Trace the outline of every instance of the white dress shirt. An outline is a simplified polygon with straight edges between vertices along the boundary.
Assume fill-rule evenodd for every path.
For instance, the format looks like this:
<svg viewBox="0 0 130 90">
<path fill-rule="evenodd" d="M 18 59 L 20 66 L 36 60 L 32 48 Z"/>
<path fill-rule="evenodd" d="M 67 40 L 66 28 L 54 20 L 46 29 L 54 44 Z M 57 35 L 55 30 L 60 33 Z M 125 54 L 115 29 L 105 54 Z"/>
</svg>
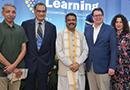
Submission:
<svg viewBox="0 0 130 90">
<path fill-rule="evenodd" d="M 94 23 L 93 26 L 94 29 L 93 34 L 93 38 L 94 44 L 96 42 L 97 38 L 98 35 L 101 28 L 102 24 L 96 28 L 94 27 Z"/>
</svg>

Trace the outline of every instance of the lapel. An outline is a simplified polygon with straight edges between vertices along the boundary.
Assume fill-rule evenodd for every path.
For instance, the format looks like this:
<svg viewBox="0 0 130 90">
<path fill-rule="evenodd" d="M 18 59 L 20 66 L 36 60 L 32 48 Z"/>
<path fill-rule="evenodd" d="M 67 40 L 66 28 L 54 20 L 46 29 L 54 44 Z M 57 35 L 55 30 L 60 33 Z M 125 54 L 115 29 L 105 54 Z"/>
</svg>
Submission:
<svg viewBox="0 0 130 90">
<path fill-rule="evenodd" d="M 90 35 L 91 43 L 94 44 L 93 37 L 93 32 L 94 30 L 93 25 L 90 29 Z"/>
<path fill-rule="evenodd" d="M 30 41 L 31 40 L 33 44 L 31 45 L 35 45 L 34 46 L 38 51 L 37 47 L 36 38 L 35 25 L 35 19 L 33 19 L 33 21 L 31 23 L 30 28 L 31 32 L 29 32 L 29 35 L 31 35 Z"/>
<path fill-rule="evenodd" d="M 96 40 L 95 45 L 97 43 L 100 37 L 104 31 L 105 30 L 104 27 L 104 22 L 101 27 L 98 35 Z"/>
</svg>

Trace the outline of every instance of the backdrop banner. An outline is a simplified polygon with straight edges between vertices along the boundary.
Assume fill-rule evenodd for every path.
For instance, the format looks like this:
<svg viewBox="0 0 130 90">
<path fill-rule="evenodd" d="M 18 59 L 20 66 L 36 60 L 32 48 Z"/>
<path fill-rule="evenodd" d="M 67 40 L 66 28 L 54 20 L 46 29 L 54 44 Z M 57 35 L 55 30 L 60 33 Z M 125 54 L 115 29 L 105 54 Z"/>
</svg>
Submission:
<svg viewBox="0 0 130 90">
<path fill-rule="evenodd" d="M 104 22 L 108 24 L 110 24 L 113 17 L 117 14 L 124 14 L 122 15 L 126 16 L 127 20 L 130 21 L 130 0 L 0 0 L 0 9 L 2 12 L 2 6 L 7 3 L 11 3 L 15 5 L 16 7 L 17 16 L 16 14 L 15 24 L 16 23 L 20 25 L 21 25 L 22 22 L 29 19 L 35 18 L 34 11 L 34 5 L 39 2 L 40 2 L 44 3 L 47 7 L 47 14 L 45 19 L 56 25 L 57 29 L 58 33 L 66 28 L 65 19 L 65 15 L 68 13 L 72 12 L 76 14 L 77 16 L 77 29 L 83 32 L 84 30 L 86 16 L 91 13 L 91 12 L 94 8 L 101 7 L 103 9 L 104 13 Z M 0 15 L 0 22 L 2 22 L 4 18 L 3 18 L 1 14 Z"/>
</svg>

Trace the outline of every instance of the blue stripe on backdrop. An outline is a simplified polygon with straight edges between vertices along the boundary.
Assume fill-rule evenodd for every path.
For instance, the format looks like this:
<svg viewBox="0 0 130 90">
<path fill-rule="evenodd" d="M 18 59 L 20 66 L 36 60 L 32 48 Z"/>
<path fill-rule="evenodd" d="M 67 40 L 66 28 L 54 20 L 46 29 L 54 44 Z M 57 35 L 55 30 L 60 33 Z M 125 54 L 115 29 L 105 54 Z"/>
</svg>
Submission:
<svg viewBox="0 0 130 90">
<path fill-rule="evenodd" d="M 130 23 L 130 0 L 121 0 L 121 7 L 120 5 L 121 9 L 121 13 L 126 16 L 127 19 Z M 130 25 L 130 24 L 129 23 L 129 25 Z"/>
</svg>

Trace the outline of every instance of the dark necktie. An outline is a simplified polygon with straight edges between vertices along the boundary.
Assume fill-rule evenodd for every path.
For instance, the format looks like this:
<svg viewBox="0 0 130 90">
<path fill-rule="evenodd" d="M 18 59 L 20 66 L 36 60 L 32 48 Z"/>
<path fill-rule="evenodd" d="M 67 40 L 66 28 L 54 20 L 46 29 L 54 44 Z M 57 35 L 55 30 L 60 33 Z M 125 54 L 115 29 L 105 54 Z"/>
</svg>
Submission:
<svg viewBox="0 0 130 90">
<path fill-rule="evenodd" d="M 39 24 L 37 32 L 37 46 L 39 52 L 42 42 L 42 39 L 43 35 L 41 25 L 43 23 L 39 22 L 38 24 Z"/>
<path fill-rule="evenodd" d="M 41 24 L 43 23 L 39 22 L 38 24 L 39 24 L 37 32 L 38 36 L 38 38 L 42 39 L 43 34 L 42 31 Z"/>
</svg>

